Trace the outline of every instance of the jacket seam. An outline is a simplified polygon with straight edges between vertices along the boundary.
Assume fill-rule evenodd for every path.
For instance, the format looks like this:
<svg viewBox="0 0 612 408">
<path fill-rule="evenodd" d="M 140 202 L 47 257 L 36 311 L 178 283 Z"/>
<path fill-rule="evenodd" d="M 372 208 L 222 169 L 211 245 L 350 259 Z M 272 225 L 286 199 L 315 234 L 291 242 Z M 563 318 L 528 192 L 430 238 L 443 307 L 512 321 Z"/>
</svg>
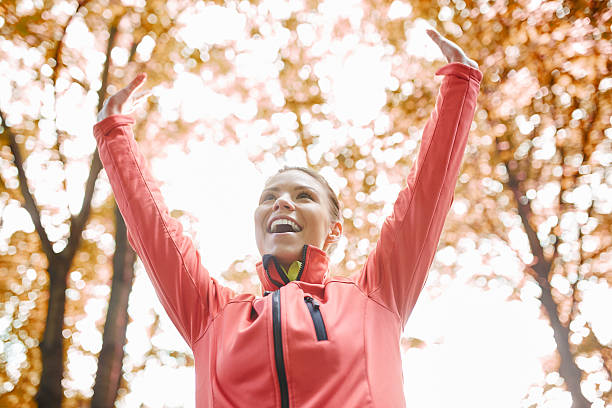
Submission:
<svg viewBox="0 0 612 408">
<path fill-rule="evenodd" d="M 414 188 L 410 196 L 410 200 L 403 214 L 402 221 L 398 228 L 394 228 L 394 238 L 392 252 L 395 252 L 398 244 L 398 240 L 397 238 L 399 231 L 403 230 L 404 223 L 406 222 L 406 215 L 413 202 L 416 188 Z M 467 84 L 463 96 L 461 104 L 461 109 L 458 117 L 461 118 L 464 109 L 466 96 L 469 90 L 469 79 L 461 78 L 468 83 Z M 414 265 L 418 265 L 425 247 L 425 245 L 422 245 Z M 426 161 L 431 150 L 433 140 L 431 140 L 426 150 L 424 161 Z M 458 126 L 460 125 L 458 120 L 453 135 L 453 147 L 456 140 Z M 440 124 L 440 115 L 438 115 L 434 129 L 433 134 L 435 134 Z M 418 186 L 423 173 L 419 171 L 418 177 L 414 184 L 414 187 Z M 430 219 L 425 237 L 426 239 L 429 234 L 431 227 L 431 223 L 434 219 Z M 382 283 L 379 283 L 375 289 L 370 292 L 373 293 L 382 288 L 381 287 Z M 439 193 L 433 210 L 437 209 L 440 197 Z M 411 273 L 410 284 L 414 278 L 414 268 Z M 402 319 L 400 313 L 392 311 L 398 316 L 401 323 Z M 448 171 L 448 165 L 446 166 L 444 179 L 446 179 L 446 175 Z M 451 152 L 453 149 L 451 146 Z"/>
<path fill-rule="evenodd" d="M 195 289 L 198 296 L 200 305 L 204 307 L 199 290 L 193 279 L 193 275 L 189 272 L 182 254 L 178 248 L 175 241 L 172 237 L 168 230 L 167 225 L 162 215 L 157 202 L 150 190 L 143 175 L 131 145 L 131 143 L 128 143 L 129 152 L 136 164 L 136 168 L 151 199 L 152 199 L 155 208 L 162 223 L 165 232 L 169 238 L 177 252 L 181 261 L 182 267 L 186 272 Z M 171 307 L 176 316 L 179 316 L 173 305 L 169 302 L 167 302 L 169 307 Z M 142 236 L 141 230 L 139 225 L 135 223 L 135 228 L 137 229 L 139 236 Z M 126 198 L 128 197 L 125 193 L 122 180 L 121 178 L 118 179 L 121 180 L 120 185 L 123 193 Z M 114 155 L 111 154 L 110 156 L 116 169 L 117 167 Z M 195 343 L 191 338 L 189 344 L 192 349 Z M 122 136 L 127 137 L 124 131 Z M 116 126 L 129 126 L 128 124 Z M 143 245 L 143 251 L 147 252 Z M 182 320 L 180 325 L 184 326 Z M 183 327 L 186 333 L 189 332 Z M 128 206 L 131 206 L 128 201 Z M 109 134 L 106 132 L 105 136 Z M 148 253 L 146 257 L 149 257 Z"/>
<path fill-rule="evenodd" d="M 358 284 L 353 281 L 349 280 L 348 282 L 341 280 L 335 280 L 332 277 L 324 286 L 331 283 L 338 283 L 351 285 L 355 287 L 366 299 L 371 301 L 375 303 L 393 315 L 397 320 L 401 327 L 401 320 L 398 314 L 392 310 L 386 305 L 373 298 L 372 295 L 373 294 L 382 288 L 379 286 L 367 294 Z"/>
<path fill-rule="evenodd" d="M 217 313 L 212 317 L 210 318 L 210 322 L 208 323 L 203 331 L 203 333 L 192 343 L 194 344 L 198 343 L 206 334 L 215 321 L 224 311 L 230 304 L 241 303 L 252 303 L 252 300 L 230 300 L 220 309 L 218 313 Z"/>
<path fill-rule="evenodd" d="M 401 319 L 398 313 L 392 310 L 391 308 L 377 300 L 372 296 L 375 292 L 378 292 L 381 288 L 379 285 L 377 288 L 371 291 L 369 295 L 366 295 L 366 297 L 389 312 L 390 313 L 395 317 L 400 325 L 401 327 Z"/>
<path fill-rule="evenodd" d="M 370 374 L 368 368 L 367 337 L 366 332 L 366 323 L 367 319 L 368 307 L 367 301 L 370 297 L 366 297 L 366 301 L 364 303 L 365 310 L 364 311 L 364 317 L 362 321 L 363 326 L 362 327 L 363 339 L 364 371 L 366 375 L 366 380 L 370 397 L 370 406 L 371 404 L 373 407 L 374 397 L 372 392 L 372 388 L 370 378 Z"/>
<path fill-rule="evenodd" d="M 216 370 L 212 367 L 216 367 L 218 354 L 217 352 L 213 352 L 214 360 L 212 363 L 215 365 L 210 364 L 207 368 L 210 374 L 210 378 L 212 379 L 216 377 Z M 216 393 L 214 388 L 215 386 L 213 381 L 211 381 L 211 385 L 209 389 L 209 392 L 211 396 L 211 403 L 212 407 L 217 406 L 215 397 Z M 216 336 L 211 336 L 213 343 L 213 350 L 217 350 L 218 346 Z M 215 324 L 212 321 L 206 328 L 211 327 Z M 196 341 L 194 344 L 198 343 Z"/>
<path fill-rule="evenodd" d="M 113 121 L 108 125 L 100 128 L 99 132 L 103 135 L 107 135 L 109 132 L 117 127 L 128 125 L 132 125 L 134 122 L 134 120 L 130 118 L 125 117 L 119 117 Z"/>
</svg>

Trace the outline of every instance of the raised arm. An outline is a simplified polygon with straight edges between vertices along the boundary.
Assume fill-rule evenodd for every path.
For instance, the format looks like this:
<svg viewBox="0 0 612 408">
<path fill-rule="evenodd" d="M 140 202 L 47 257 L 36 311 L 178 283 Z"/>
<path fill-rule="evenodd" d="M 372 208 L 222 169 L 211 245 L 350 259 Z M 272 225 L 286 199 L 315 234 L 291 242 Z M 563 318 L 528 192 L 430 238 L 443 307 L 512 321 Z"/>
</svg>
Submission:
<svg viewBox="0 0 612 408">
<path fill-rule="evenodd" d="M 99 122 L 93 127 L 101 160 L 110 181 L 118 206 L 127 226 L 129 242 L 142 261 L 160 300 L 170 318 L 190 347 L 199 338 L 213 314 L 234 295 L 232 291 L 218 284 L 200 263 L 200 256 L 191 239 L 183 235 L 181 223 L 170 216 L 157 183 L 150 170 L 134 139 L 131 126 L 135 120 L 127 116 L 146 95 L 139 98 L 134 97 L 136 90 L 144 83 L 146 76 L 141 74 L 127 86 L 109 99 L 98 116 Z"/>
<path fill-rule="evenodd" d="M 371 253 L 358 278 L 358 284 L 374 299 L 397 314 L 404 326 L 415 304 L 424 284 L 437 247 L 444 223 L 454 197 L 454 191 L 476 105 L 477 96 L 482 75 L 474 61 L 466 57 L 460 48 L 431 29 L 428 33 L 438 45 L 450 63 L 436 72 L 436 75 L 445 75 L 437 99 L 435 107 L 424 129 L 418 157 L 407 178 L 407 185 L 400 193 L 394 205 L 393 212 L 385 221 L 376 247 Z"/>
</svg>

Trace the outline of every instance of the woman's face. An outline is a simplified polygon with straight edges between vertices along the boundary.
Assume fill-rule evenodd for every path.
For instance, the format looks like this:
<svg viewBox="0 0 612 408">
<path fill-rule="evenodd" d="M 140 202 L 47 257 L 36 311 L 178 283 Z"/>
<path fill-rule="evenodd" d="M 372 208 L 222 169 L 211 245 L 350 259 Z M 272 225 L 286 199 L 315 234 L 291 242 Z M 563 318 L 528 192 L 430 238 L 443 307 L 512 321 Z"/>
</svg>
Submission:
<svg viewBox="0 0 612 408">
<path fill-rule="evenodd" d="M 254 218 L 257 245 L 261 255 L 267 254 L 274 255 L 282 265 L 287 266 L 301 257 L 303 245 L 312 245 L 324 250 L 335 240 L 341 231 L 340 222 L 330 222 L 328 198 L 324 188 L 319 182 L 309 175 L 299 170 L 289 170 L 276 175 L 268 181 L 260 197 L 259 205 L 255 211 Z"/>
</svg>

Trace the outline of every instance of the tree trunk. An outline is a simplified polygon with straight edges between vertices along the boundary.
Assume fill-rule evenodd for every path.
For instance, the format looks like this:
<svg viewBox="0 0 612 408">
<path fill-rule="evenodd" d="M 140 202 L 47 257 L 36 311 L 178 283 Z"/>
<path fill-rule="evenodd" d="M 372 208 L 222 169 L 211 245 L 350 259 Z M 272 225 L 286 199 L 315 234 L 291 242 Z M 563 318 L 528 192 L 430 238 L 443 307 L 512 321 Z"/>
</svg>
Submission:
<svg viewBox="0 0 612 408">
<path fill-rule="evenodd" d="M 37 232 L 41 240 L 41 244 L 49 263 L 48 273 L 50 281 L 49 290 L 49 299 L 46 323 L 43 339 L 40 344 L 42 365 L 41 379 L 35 398 L 40 408 L 60 408 L 62 399 L 62 386 L 64 354 L 63 346 L 64 340 L 62 333 L 65 309 L 65 293 L 67 286 L 67 277 L 72 261 L 81 241 L 82 232 L 89 217 L 91 208 L 91 202 L 97 177 L 102 168 L 100 160 L 96 150 L 93 155 L 92 163 L 87 181 L 81 210 L 77 217 L 71 217 L 70 228 L 70 235 L 66 246 L 60 254 L 55 254 L 40 219 L 40 214 L 36 205 L 34 198 L 28 188 L 23 163 L 19 149 L 15 141 L 15 135 L 6 125 L 5 117 L 0 110 L 0 117 L 3 127 L 8 130 L 10 145 L 18 172 L 20 188 L 25 200 L 24 206 L 31 216 Z M 119 18 L 113 22 L 110 28 L 105 61 L 102 76 L 102 85 L 98 92 L 98 112 L 102 107 L 106 95 L 110 63 L 110 54 L 114 46 Z M 87 2 L 79 2 L 77 11 Z"/>
<path fill-rule="evenodd" d="M 560 358 L 559 374 L 564 379 L 567 389 L 571 394 L 573 403 L 571 408 L 588 408 L 592 405 L 583 395 L 580 387 L 582 376 L 582 372 L 575 363 L 569 342 L 569 329 L 562 324 L 559 318 L 557 305 L 553 298 L 549 279 L 552 263 L 546 260 L 544 256 L 544 251 L 537 236 L 536 232 L 529 222 L 531 211 L 528 203 L 521 200 L 523 195 L 519 187 L 519 181 L 507 162 L 506 167 L 509 177 L 508 185 L 513 193 L 519 214 L 528 239 L 531 251 L 537 262 L 532 267 L 535 273 L 535 279 L 541 289 L 542 293 L 539 299 L 547 313 L 553 332 Z"/>
<path fill-rule="evenodd" d="M 91 408 L 113 408 L 121 378 L 124 353 L 123 347 L 126 340 L 126 330 L 128 322 L 128 315 L 127 310 L 129 297 L 132 287 L 136 254 L 128 243 L 125 223 L 115 203 L 116 231 L 115 238 L 116 246 L 113 261 L 113 273 L 111 293 L 103 335 L 103 343 L 98 362 L 98 366 L 91 404 Z"/>
<path fill-rule="evenodd" d="M 569 329 L 562 324 L 559 318 L 557 305 L 552 297 L 551 286 L 548 279 L 539 279 L 542 275 L 547 276 L 550 269 L 550 265 L 546 265 L 546 262 L 540 261 L 533 267 L 537 274 L 538 278 L 537 280 L 542 292 L 540 300 L 549 317 L 550 324 L 553 330 L 554 337 L 560 357 L 559 375 L 564 379 L 567 389 L 571 394 L 573 402 L 572 408 L 588 408 L 592 405 L 583 395 L 580 387 L 582 376 L 582 372 L 575 363 L 570 347 L 569 340 Z"/>
<path fill-rule="evenodd" d="M 70 263 L 59 256 L 54 256 L 49 261 L 48 275 L 50 280 L 49 289 L 48 311 L 43 339 L 40 343 L 42 370 L 39 388 L 35 398 L 39 407 L 50 408 L 60 408 L 63 395 L 61 381 L 63 375 L 64 345 L 64 339 L 62 334 L 66 296 L 67 278 Z"/>
</svg>

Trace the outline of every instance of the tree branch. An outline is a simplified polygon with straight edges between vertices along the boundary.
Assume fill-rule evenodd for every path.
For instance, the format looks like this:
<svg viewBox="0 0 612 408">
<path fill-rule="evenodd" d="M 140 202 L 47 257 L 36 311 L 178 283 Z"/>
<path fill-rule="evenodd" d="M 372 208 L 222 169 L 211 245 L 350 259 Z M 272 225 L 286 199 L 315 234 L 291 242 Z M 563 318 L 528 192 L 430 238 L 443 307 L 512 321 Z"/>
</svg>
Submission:
<svg viewBox="0 0 612 408">
<path fill-rule="evenodd" d="M 51 79 L 54 86 L 55 87 L 56 82 L 59 75 L 59 71 L 62 65 L 61 58 L 61 54 L 64 44 L 64 40 L 68 26 L 69 26 L 73 18 L 77 15 L 81 8 L 85 6 L 90 0 L 79 0 L 77 8 L 75 11 L 68 19 L 64 27 L 60 38 L 54 55 L 54 59 L 56 63 L 53 71 Z"/>
<path fill-rule="evenodd" d="M 504 162 L 508 175 L 509 181 L 506 183 L 513 193 L 519 214 L 526 233 L 532 254 L 538 258 L 535 262 L 541 262 L 547 265 L 550 270 L 550 262 L 544 258 L 543 248 L 542 247 L 535 231 L 532 227 L 529 221 L 531 210 L 528 202 L 524 203 L 520 200 L 523 195 L 520 189 L 518 179 L 511 169 L 508 162 Z M 548 276 L 541 276 L 542 279 L 547 280 Z"/>
<path fill-rule="evenodd" d="M 55 93 L 57 78 L 58 80 L 60 69 L 63 65 L 61 60 L 62 56 L 62 52 L 64 45 L 64 39 L 66 35 L 67 29 L 73 19 L 78 13 L 83 6 L 87 4 L 90 0 L 80 0 L 74 13 L 69 18 L 62 30 L 62 33 L 57 45 L 53 59 L 55 60 L 55 65 L 51 76 L 53 87 L 54 99 L 53 97 L 54 111 L 56 111 L 57 98 Z M 62 138 L 60 138 L 61 134 L 57 129 L 57 115 L 55 115 L 56 143 L 55 148 L 59 156 L 59 160 L 62 164 L 62 169 L 65 169 L 67 160 L 61 152 L 60 147 Z M 67 189 L 66 178 L 64 177 L 63 185 L 65 191 Z"/>
<path fill-rule="evenodd" d="M 78 247 L 80 240 L 82 231 L 89 217 L 91 209 L 91 203 L 94 191 L 95 184 L 98 175 L 102 167 L 97 148 L 93 154 L 90 172 L 85 187 L 85 192 L 80 212 L 77 216 L 71 219 L 69 243 L 61 253 L 71 259 Z M 120 19 L 118 19 L 111 25 L 110 29 L 106 52 L 106 60 L 104 64 L 102 75 L 102 84 L 98 94 L 99 101 L 97 111 L 101 109 L 105 100 L 110 68 L 111 54 L 115 42 L 117 31 L 117 27 Z"/>
<path fill-rule="evenodd" d="M 27 210 L 31 217 L 38 235 L 41 241 L 42 249 L 50 261 L 55 255 L 52 248 L 52 245 L 41 222 L 40 213 L 33 196 L 28 187 L 27 180 L 23 166 L 24 162 L 16 140 L 15 135 L 6 122 L 4 114 L 0 109 L 0 117 L 3 130 L 2 133 L 6 133 L 8 136 L 10 148 L 14 159 L 14 163 L 18 171 L 18 177 L 20 189 L 25 201 L 22 206 Z"/>
</svg>

